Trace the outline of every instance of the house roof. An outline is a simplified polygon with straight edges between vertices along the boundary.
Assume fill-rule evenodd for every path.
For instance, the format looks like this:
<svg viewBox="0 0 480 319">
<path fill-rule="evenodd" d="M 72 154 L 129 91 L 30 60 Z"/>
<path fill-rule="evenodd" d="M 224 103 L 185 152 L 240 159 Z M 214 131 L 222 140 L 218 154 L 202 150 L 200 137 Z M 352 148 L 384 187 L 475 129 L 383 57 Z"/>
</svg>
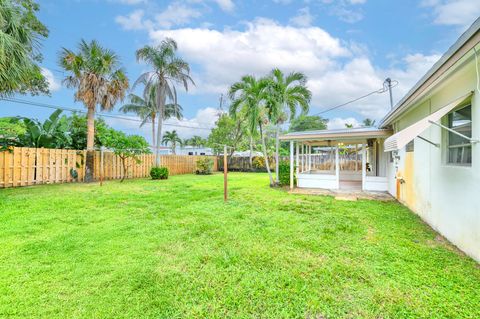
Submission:
<svg viewBox="0 0 480 319">
<path fill-rule="evenodd" d="M 298 132 L 293 132 L 280 136 L 280 140 L 292 141 L 297 140 L 306 141 L 317 140 L 315 141 L 338 140 L 344 140 L 360 138 L 371 138 L 386 137 L 391 135 L 391 130 L 385 129 L 380 129 L 373 127 L 362 127 L 358 128 L 349 128 L 343 129 L 323 130 L 310 131 Z"/>
<path fill-rule="evenodd" d="M 383 128 L 387 126 L 396 118 L 412 106 L 414 101 L 424 93 L 429 86 L 449 70 L 453 65 L 470 51 L 476 45 L 480 42 L 480 16 L 457 40 L 443 55 L 411 89 L 380 122 L 379 127 Z"/>
</svg>

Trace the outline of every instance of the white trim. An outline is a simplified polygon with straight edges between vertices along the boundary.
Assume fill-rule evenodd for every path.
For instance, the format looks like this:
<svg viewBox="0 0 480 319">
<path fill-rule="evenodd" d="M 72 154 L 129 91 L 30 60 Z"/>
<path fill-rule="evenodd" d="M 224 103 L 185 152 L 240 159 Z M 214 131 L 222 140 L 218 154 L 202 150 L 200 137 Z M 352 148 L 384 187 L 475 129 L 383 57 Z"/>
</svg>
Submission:
<svg viewBox="0 0 480 319">
<path fill-rule="evenodd" d="M 363 143 L 362 146 L 362 190 L 365 190 L 366 176 L 366 149 L 367 143 Z"/>
</svg>

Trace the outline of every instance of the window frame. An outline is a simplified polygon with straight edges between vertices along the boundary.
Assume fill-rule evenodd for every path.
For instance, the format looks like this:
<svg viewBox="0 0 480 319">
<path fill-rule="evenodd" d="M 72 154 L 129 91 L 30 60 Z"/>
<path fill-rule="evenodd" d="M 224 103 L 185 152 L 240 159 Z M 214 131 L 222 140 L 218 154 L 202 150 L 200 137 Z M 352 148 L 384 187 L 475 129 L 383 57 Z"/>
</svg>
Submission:
<svg viewBox="0 0 480 319">
<path fill-rule="evenodd" d="M 443 161 L 444 165 L 451 167 L 457 167 L 468 168 L 472 167 L 473 159 L 473 144 L 465 139 L 465 143 L 453 145 L 449 145 L 450 134 L 453 134 L 447 130 L 443 130 L 443 139 L 442 137 L 443 145 L 443 150 L 442 152 L 444 159 Z M 453 148 L 464 148 L 469 146 L 471 150 L 471 162 L 467 163 L 450 162 L 450 150 Z M 471 109 L 471 114 L 470 118 L 472 135 L 473 133 L 473 119 L 472 112 L 473 106 L 471 99 L 460 104 L 444 116 L 442 120 L 442 124 L 451 129 L 455 129 L 450 126 L 450 117 L 453 113 L 468 107 L 472 108 Z"/>
</svg>

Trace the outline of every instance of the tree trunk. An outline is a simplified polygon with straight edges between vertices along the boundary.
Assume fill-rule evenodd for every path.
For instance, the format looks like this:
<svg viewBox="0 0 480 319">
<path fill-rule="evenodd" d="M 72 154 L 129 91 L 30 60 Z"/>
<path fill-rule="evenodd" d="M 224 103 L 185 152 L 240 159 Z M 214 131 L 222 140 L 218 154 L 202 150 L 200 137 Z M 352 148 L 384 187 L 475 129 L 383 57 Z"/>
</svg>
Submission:
<svg viewBox="0 0 480 319">
<path fill-rule="evenodd" d="M 85 165 L 85 175 L 84 180 L 87 184 L 94 181 L 94 138 L 95 130 L 94 123 L 95 111 L 95 107 L 87 107 L 87 149 Z"/>
<path fill-rule="evenodd" d="M 250 149 L 249 160 L 250 170 L 253 171 L 253 137 L 250 133 Z"/>
<path fill-rule="evenodd" d="M 275 166 L 276 179 L 275 181 L 278 186 L 279 184 L 279 146 L 280 124 L 277 123 L 276 132 L 276 145 L 275 162 Z"/>
<path fill-rule="evenodd" d="M 270 186 L 274 186 L 274 182 L 270 168 L 267 151 L 266 147 L 266 143 L 262 128 L 262 126 L 260 123 L 260 135 L 262 143 L 262 147 L 265 161 L 266 168 L 269 176 L 270 182 Z"/>
<path fill-rule="evenodd" d="M 152 113 L 152 144 L 155 148 L 156 145 L 155 132 L 155 113 Z"/>
<path fill-rule="evenodd" d="M 155 162 L 157 167 L 160 167 L 161 163 L 160 156 L 160 145 L 162 138 L 161 134 L 162 128 L 162 119 L 163 118 L 159 117 L 157 123 L 157 134 L 155 154 L 156 154 L 155 158 Z"/>
<path fill-rule="evenodd" d="M 161 166 L 160 153 L 160 146 L 162 142 L 162 127 L 164 116 L 165 100 L 166 96 L 165 87 L 163 87 L 167 84 L 160 81 L 158 89 L 159 93 L 157 96 L 158 118 L 157 123 L 158 123 L 157 128 L 156 153 L 156 166 L 159 167 Z"/>
</svg>

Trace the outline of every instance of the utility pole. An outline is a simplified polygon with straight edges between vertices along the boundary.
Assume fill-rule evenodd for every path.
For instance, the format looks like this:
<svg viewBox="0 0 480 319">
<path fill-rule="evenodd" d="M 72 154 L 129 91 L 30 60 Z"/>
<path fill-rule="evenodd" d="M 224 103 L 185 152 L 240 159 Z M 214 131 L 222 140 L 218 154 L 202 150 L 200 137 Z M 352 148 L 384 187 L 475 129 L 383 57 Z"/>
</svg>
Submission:
<svg viewBox="0 0 480 319">
<path fill-rule="evenodd" d="M 224 97 L 223 92 L 220 96 L 219 103 L 219 110 L 223 112 L 223 107 Z"/>
<path fill-rule="evenodd" d="M 393 110 L 393 101 L 392 86 L 392 82 L 391 78 L 387 78 L 384 83 L 386 83 L 388 88 L 390 99 L 391 110 L 392 108 Z"/>
<path fill-rule="evenodd" d="M 100 151 L 100 186 L 103 186 L 104 172 L 104 146 L 101 146 Z"/>
<path fill-rule="evenodd" d="M 223 109 L 224 99 L 224 95 L 223 92 L 220 96 L 219 100 L 219 104 L 217 114 L 218 117 L 221 117 L 224 113 Z"/>
</svg>

